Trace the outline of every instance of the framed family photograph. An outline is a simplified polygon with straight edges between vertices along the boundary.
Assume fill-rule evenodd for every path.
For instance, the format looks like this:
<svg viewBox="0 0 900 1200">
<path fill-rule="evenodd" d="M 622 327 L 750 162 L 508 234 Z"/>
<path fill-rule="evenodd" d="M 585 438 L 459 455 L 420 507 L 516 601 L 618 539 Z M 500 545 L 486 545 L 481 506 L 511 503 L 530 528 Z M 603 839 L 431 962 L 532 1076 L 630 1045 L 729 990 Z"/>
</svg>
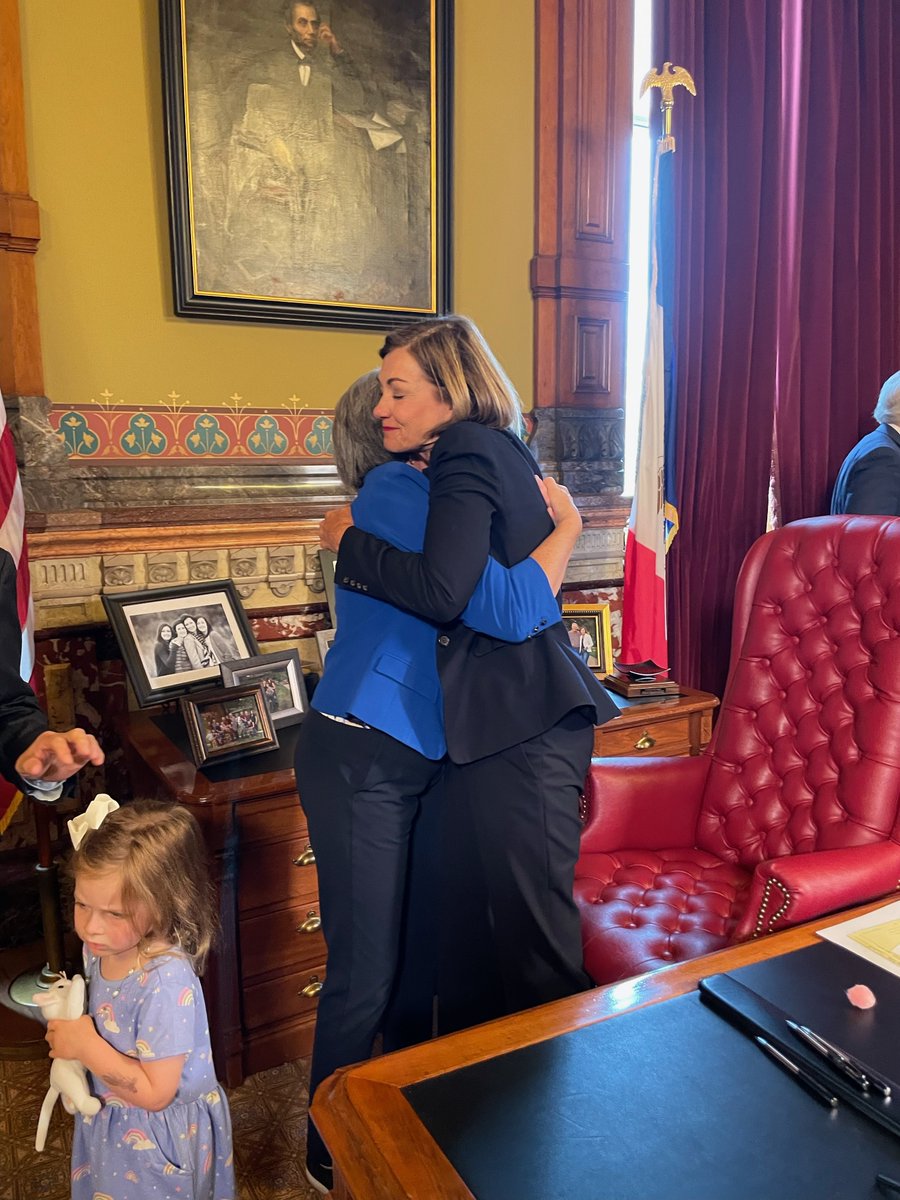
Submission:
<svg viewBox="0 0 900 1200">
<path fill-rule="evenodd" d="M 242 686 L 205 692 L 199 695 L 182 697 L 179 702 L 186 724 L 192 755 L 197 766 L 201 767 L 245 755 L 258 753 L 278 747 L 278 741 L 261 688 L 255 685 Z"/>
<path fill-rule="evenodd" d="M 103 595 L 102 600 L 120 649 L 138 704 L 142 707 L 182 696 L 187 692 L 220 680 L 220 663 L 258 655 L 258 647 L 233 581 L 219 580 L 206 583 L 145 590 L 116 595 Z"/>
<path fill-rule="evenodd" d="M 299 655 L 297 649 L 288 649 L 221 664 L 221 676 L 225 686 L 256 685 L 260 687 L 273 726 L 277 728 L 299 722 L 307 712 L 308 702 Z"/>
<path fill-rule="evenodd" d="M 564 604 L 562 609 L 563 623 L 573 648 L 589 668 L 601 677 L 609 675 L 613 669 L 610 614 L 609 603 L 595 605 L 581 604 Z"/>
<path fill-rule="evenodd" d="M 449 311 L 452 0 L 215 0 L 159 0 L 175 312 L 177 316 L 379 330 Z"/>
</svg>

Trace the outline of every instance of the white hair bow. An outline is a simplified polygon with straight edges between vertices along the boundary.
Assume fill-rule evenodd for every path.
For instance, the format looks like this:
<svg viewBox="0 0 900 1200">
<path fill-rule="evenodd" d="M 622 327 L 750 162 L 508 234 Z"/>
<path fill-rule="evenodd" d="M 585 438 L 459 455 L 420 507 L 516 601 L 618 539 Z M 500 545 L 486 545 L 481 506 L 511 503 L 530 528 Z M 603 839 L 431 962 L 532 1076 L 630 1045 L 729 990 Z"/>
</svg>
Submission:
<svg viewBox="0 0 900 1200">
<path fill-rule="evenodd" d="M 98 829 L 106 817 L 112 812 L 119 808 L 118 803 L 107 794 L 99 794 L 91 802 L 85 812 L 76 816 L 67 822 L 69 833 L 74 849 L 78 850 L 83 839 L 88 831 Z"/>
</svg>

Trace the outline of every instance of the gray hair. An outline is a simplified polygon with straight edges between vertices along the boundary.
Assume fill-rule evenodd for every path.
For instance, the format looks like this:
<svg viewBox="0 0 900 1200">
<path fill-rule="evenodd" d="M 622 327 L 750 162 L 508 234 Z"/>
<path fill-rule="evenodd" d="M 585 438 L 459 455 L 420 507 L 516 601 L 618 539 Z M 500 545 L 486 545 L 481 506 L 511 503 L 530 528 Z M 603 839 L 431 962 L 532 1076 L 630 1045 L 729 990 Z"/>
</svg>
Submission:
<svg viewBox="0 0 900 1200">
<path fill-rule="evenodd" d="M 373 416 L 373 410 L 379 400 L 381 392 L 377 370 L 372 370 L 355 380 L 336 403 L 333 427 L 333 452 L 337 471 L 342 481 L 350 488 L 358 491 L 365 476 L 372 468 L 392 460 L 394 456 L 384 449 L 381 425 Z"/>
<path fill-rule="evenodd" d="M 900 371 L 897 371 L 886 380 L 881 388 L 876 406 L 873 415 L 875 420 L 880 423 L 900 424 Z"/>
</svg>

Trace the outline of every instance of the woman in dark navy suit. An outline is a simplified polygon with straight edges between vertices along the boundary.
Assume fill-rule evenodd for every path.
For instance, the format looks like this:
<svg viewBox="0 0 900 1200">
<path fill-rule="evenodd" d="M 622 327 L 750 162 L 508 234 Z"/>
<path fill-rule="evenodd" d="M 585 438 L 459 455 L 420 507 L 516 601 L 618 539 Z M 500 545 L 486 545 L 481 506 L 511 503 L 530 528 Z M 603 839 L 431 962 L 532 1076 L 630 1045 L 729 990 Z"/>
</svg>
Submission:
<svg viewBox="0 0 900 1200">
<path fill-rule="evenodd" d="M 381 351 L 381 400 L 376 408 L 386 450 L 410 454 L 431 443 L 429 513 L 422 554 L 405 552 L 355 526 L 346 508 L 328 514 L 319 533 L 324 545 L 338 551 L 337 586 L 375 597 L 434 621 L 450 764 L 446 779 L 447 813 L 455 825 L 456 877 L 448 880 L 446 898 L 463 909 L 448 913 L 445 970 L 439 986 L 442 1031 L 557 999 L 591 985 L 583 969 L 579 917 L 571 894 L 580 836 L 579 799 L 593 746 L 593 727 L 616 714 L 616 707 L 572 648 L 561 622 L 546 626 L 522 644 L 509 644 L 466 627 L 459 618 L 490 555 L 508 567 L 530 554 L 553 527 L 533 479 L 538 466 L 519 435 L 522 423 L 518 396 L 476 327 L 465 317 L 453 316 L 415 323 L 389 335 Z M 482 963 L 495 962 L 499 970 L 500 994 L 474 978 L 463 957 L 472 951 L 471 925 L 480 923 L 470 903 L 473 878 L 487 887 L 487 926 L 482 923 Z M 458 945 L 452 934 L 465 925 Z"/>
</svg>

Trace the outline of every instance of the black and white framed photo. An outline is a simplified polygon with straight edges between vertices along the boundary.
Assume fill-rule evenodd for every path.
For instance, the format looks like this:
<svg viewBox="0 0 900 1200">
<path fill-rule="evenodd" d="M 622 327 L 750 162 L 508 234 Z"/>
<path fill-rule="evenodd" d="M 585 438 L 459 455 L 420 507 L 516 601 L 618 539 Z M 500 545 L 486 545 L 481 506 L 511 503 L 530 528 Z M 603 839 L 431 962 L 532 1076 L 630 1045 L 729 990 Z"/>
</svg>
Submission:
<svg viewBox="0 0 900 1200">
<path fill-rule="evenodd" d="M 278 747 L 278 740 L 260 686 L 244 686 L 208 691 L 197 695 L 181 697 L 179 702 L 187 729 L 193 757 L 197 766 L 201 767 L 241 756 L 260 753 Z"/>
<path fill-rule="evenodd" d="M 232 580 L 218 580 L 213 582 L 144 590 L 117 595 L 103 595 L 102 600 L 121 651 L 138 703 L 141 707 L 180 697 L 187 692 L 220 680 L 220 663 L 258 655 L 258 646 Z"/>
<path fill-rule="evenodd" d="M 452 0 L 308 0 L 250 3 L 245 0 L 160 0 L 162 63 L 176 316 L 381 330 L 450 310 L 450 197 Z"/>
<path fill-rule="evenodd" d="M 223 683 L 227 686 L 248 685 L 259 685 L 274 727 L 278 728 L 299 722 L 307 712 L 308 702 L 299 654 L 296 649 L 287 649 L 220 664 Z"/>
</svg>

